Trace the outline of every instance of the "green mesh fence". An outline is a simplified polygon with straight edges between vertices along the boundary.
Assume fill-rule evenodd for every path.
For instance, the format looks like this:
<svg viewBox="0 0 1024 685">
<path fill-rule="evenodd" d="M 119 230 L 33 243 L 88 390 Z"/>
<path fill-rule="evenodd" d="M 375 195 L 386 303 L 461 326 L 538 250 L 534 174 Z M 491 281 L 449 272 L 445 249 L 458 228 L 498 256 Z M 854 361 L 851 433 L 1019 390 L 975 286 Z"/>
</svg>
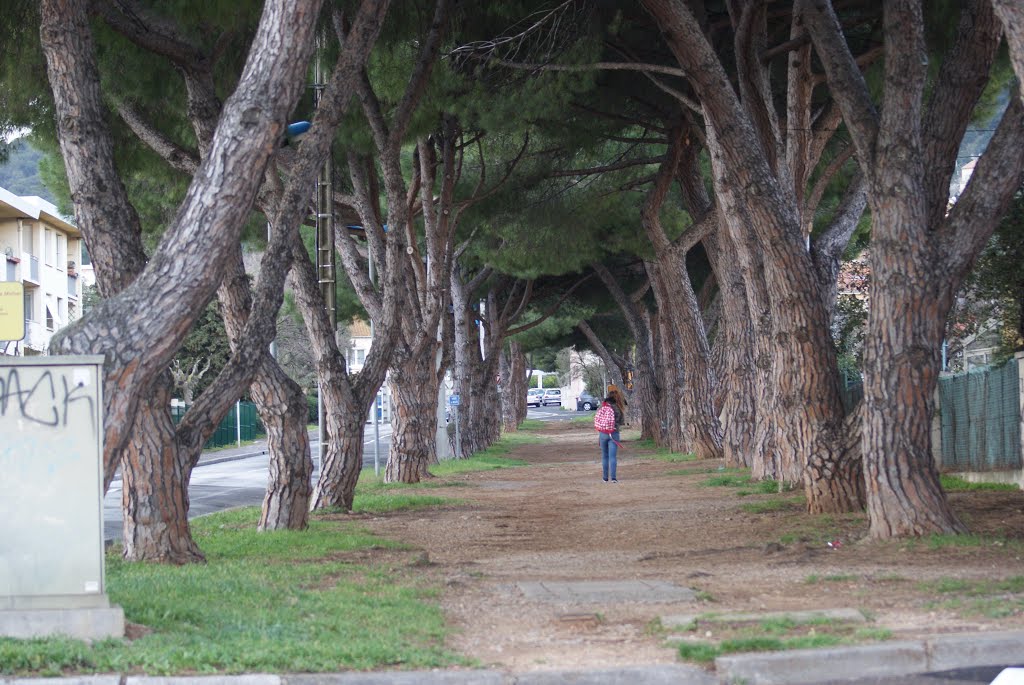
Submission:
<svg viewBox="0 0 1024 685">
<path fill-rule="evenodd" d="M 253 440 L 266 434 L 265 428 L 259 419 L 255 404 L 251 402 L 242 402 L 233 406 L 229 412 L 222 420 L 214 433 L 203 447 L 207 449 L 236 445 L 239 431 L 236 421 L 236 409 L 240 407 L 241 424 L 240 429 L 241 441 Z M 177 406 L 171 406 L 172 419 L 177 424 L 185 412 L 185 407 Z"/>
<path fill-rule="evenodd" d="M 1012 360 L 1000 367 L 984 369 L 941 378 L 939 384 L 939 398 L 941 413 L 941 469 L 946 470 L 985 471 L 1022 468 L 1020 433 L 1020 393 L 1018 369 L 1018 360 Z"/>
</svg>

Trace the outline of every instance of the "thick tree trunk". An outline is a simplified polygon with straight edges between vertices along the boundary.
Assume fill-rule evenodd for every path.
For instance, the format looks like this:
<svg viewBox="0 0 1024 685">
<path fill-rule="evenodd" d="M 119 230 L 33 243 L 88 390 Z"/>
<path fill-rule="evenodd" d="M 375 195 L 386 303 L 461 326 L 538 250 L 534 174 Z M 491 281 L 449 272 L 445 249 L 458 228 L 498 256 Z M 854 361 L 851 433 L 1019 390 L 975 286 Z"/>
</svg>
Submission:
<svg viewBox="0 0 1024 685">
<path fill-rule="evenodd" d="M 682 361 L 679 355 L 678 342 L 668 316 L 660 310 L 651 317 L 653 329 L 659 343 L 655 348 L 655 362 L 657 366 L 660 392 L 659 413 L 663 420 L 659 423 L 655 444 L 678 453 L 692 451 L 692 443 L 688 441 L 682 424 L 680 399 L 682 395 L 683 376 Z M 653 282 L 655 278 L 651 272 L 650 276 Z M 661 286 L 655 285 L 656 292 Z"/>
<path fill-rule="evenodd" d="M 496 368 L 496 360 L 493 356 L 484 361 L 475 356 L 470 366 L 470 389 L 473 399 L 464 416 L 463 424 L 461 428 L 463 447 L 468 450 L 465 454 L 474 454 L 489 447 L 500 438 L 501 417 L 500 400 L 495 382 Z M 489 354 L 496 353 L 492 346 L 488 345 Z"/>
<path fill-rule="evenodd" d="M 752 467 L 756 462 L 763 463 L 754 440 L 757 418 L 757 390 L 753 335 L 747 297 L 742 273 L 738 266 L 734 248 L 723 224 L 704 241 L 705 248 L 721 289 L 722 313 L 717 344 L 723 348 L 723 368 L 719 381 L 726 391 L 721 415 L 723 435 L 723 453 L 728 467 Z"/>
<path fill-rule="evenodd" d="M 660 297 L 670 324 L 670 330 L 676 343 L 677 369 L 682 374 L 683 384 L 675 398 L 679 408 L 680 420 L 691 450 L 701 459 L 715 459 L 723 457 L 721 428 L 714 410 L 714 380 L 710 362 L 710 350 L 696 298 L 685 265 L 685 255 L 680 255 L 676 249 L 668 248 L 658 259 L 656 276 L 652 274 L 652 281 L 656 282 L 655 293 Z"/>
<path fill-rule="evenodd" d="M 309 437 L 306 427 L 308 412 L 305 398 L 301 389 L 277 364 L 266 359 L 251 386 L 250 392 L 267 432 L 269 460 L 269 479 L 258 526 L 258 530 L 275 530 L 282 529 L 301 530 L 307 528 L 310 505 L 312 465 Z"/>
<path fill-rule="evenodd" d="M 389 379 L 393 404 L 391 444 L 384 478 L 385 482 L 417 483 L 424 478 L 430 477 L 428 466 L 437 461 L 435 438 L 438 387 L 435 354 L 422 354 L 405 358 L 392 367 Z"/>
<path fill-rule="evenodd" d="M 323 416 L 327 438 L 320 467 L 320 474 L 314 489 L 310 509 L 340 508 L 344 511 L 352 511 L 356 485 L 362 468 L 363 446 L 367 412 L 353 405 L 351 398 L 341 384 L 329 383 L 331 373 L 320 374 L 323 406 Z"/>
<path fill-rule="evenodd" d="M 884 227 L 887 238 L 904 246 L 898 255 L 884 249 L 871 252 L 871 305 L 864 348 L 865 398 L 863 436 L 868 493 L 867 502 L 872 536 L 884 538 L 942 533 L 966 532 L 966 528 L 955 516 L 939 483 L 938 471 L 931 453 L 931 420 L 940 366 L 940 344 L 943 337 L 943 326 L 952 300 L 944 295 L 946 274 L 931 268 L 932 245 L 909 239 L 915 227 L 924 225 L 924 202 L 908 204 L 893 202 L 881 194 L 872 198 L 872 214 L 877 226 Z"/>
<path fill-rule="evenodd" d="M 514 432 L 525 418 L 527 411 L 526 403 L 527 385 L 527 361 L 522 349 L 521 344 L 514 340 L 509 342 L 508 348 L 509 368 L 507 379 L 503 371 L 502 379 L 503 388 L 507 389 L 508 398 L 507 404 L 503 402 L 504 432 Z"/>
<path fill-rule="evenodd" d="M 519 395 L 526 392 L 525 383 L 521 389 L 515 379 L 522 377 L 525 367 L 516 368 L 516 355 L 510 346 L 502 349 L 500 363 L 500 388 L 502 432 L 514 432 L 518 429 L 519 399 Z"/>
<path fill-rule="evenodd" d="M 281 368 L 269 352 L 261 352 L 262 358 L 250 386 L 250 392 L 267 432 L 269 460 L 269 480 L 258 526 L 258 530 L 292 529 L 299 530 L 307 527 L 311 485 L 312 463 L 306 423 L 308 410 L 302 390 Z M 223 282 L 218 290 L 225 326 L 233 351 L 237 351 L 245 334 L 245 328 L 252 311 L 252 295 L 239 251 L 227 265 Z"/>
<path fill-rule="evenodd" d="M 141 404 L 137 412 L 131 439 L 121 458 L 123 522 L 123 557 L 127 560 L 182 564 L 205 561 L 204 557 L 191 535 L 188 519 L 188 485 L 191 468 L 188 457 L 181 449 L 175 435 L 175 427 L 169 412 L 171 395 L 169 374 L 165 374 L 153 386 L 154 394 L 148 403 Z"/>
<path fill-rule="evenodd" d="M 633 303 L 605 266 L 594 263 L 594 268 L 623 313 L 635 341 L 634 352 L 634 359 L 636 370 L 634 378 L 634 410 L 640 418 L 641 439 L 658 440 L 660 436 L 660 388 L 658 380 L 652 340 L 656 333 L 652 329 L 651 322 L 639 310 L 639 306 Z"/>
</svg>

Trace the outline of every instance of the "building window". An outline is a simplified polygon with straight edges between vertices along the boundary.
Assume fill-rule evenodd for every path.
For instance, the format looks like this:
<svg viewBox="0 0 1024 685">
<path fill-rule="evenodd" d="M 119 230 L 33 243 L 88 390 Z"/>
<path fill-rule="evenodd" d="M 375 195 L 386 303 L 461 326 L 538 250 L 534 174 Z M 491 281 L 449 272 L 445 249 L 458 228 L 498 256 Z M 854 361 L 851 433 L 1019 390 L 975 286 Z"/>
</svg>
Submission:
<svg viewBox="0 0 1024 685">
<path fill-rule="evenodd" d="M 62 234 L 57 234 L 56 239 L 56 260 L 55 265 L 58 270 L 64 271 L 67 263 L 67 254 L 66 237 Z"/>
<path fill-rule="evenodd" d="M 44 229 L 44 263 L 49 266 L 54 265 L 54 256 L 55 248 L 54 233 L 49 229 Z"/>
<path fill-rule="evenodd" d="M 87 246 L 84 240 L 80 240 L 81 252 L 81 265 L 91 265 L 91 259 L 88 250 Z"/>
<path fill-rule="evenodd" d="M 34 226 L 30 223 L 25 223 L 22 227 L 22 251 L 30 255 L 35 255 L 34 240 Z"/>
<path fill-rule="evenodd" d="M 27 288 L 24 291 L 24 308 L 25 320 L 29 322 L 35 322 L 34 294 L 34 290 Z"/>
<path fill-rule="evenodd" d="M 57 327 L 63 326 L 68 321 L 67 312 L 67 301 L 65 298 L 57 297 Z"/>
<path fill-rule="evenodd" d="M 365 363 L 365 357 L 366 351 L 362 349 L 358 349 L 356 353 L 357 360 L 357 364 L 362 365 Z"/>
<path fill-rule="evenodd" d="M 52 309 L 51 305 L 48 303 L 45 308 L 46 310 L 46 320 L 45 322 L 47 330 L 51 331 L 55 330 L 55 318 Z"/>
</svg>

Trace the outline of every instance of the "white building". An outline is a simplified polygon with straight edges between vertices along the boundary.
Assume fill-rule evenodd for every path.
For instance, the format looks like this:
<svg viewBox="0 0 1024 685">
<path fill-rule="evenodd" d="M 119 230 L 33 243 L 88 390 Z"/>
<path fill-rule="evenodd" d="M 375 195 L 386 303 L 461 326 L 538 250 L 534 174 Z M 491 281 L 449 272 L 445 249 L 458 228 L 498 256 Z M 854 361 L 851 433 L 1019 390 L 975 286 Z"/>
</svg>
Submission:
<svg viewBox="0 0 1024 685">
<path fill-rule="evenodd" d="M 74 225 L 62 217 L 54 205 L 38 197 L 19 197 L 0 187 L 0 250 L 3 254 L 0 281 L 21 282 L 24 290 L 25 337 L 19 341 L 0 341 L 0 354 L 26 356 L 45 354 L 52 334 L 81 316 L 82 281 L 80 269 L 83 250 L 82 235 Z"/>
<path fill-rule="evenodd" d="M 373 334 L 369 323 L 360 319 L 355 319 L 348 324 L 348 331 L 350 340 L 346 358 L 349 373 L 357 373 L 362 370 L 373 341 Z M 377 395 L 377 409 L 380 422 L 389 424 L 391 412 L 389 387 L 386 379 Z M 370 410 L 368 422 L 373 422 L 373 409 Z"/>
</svg>

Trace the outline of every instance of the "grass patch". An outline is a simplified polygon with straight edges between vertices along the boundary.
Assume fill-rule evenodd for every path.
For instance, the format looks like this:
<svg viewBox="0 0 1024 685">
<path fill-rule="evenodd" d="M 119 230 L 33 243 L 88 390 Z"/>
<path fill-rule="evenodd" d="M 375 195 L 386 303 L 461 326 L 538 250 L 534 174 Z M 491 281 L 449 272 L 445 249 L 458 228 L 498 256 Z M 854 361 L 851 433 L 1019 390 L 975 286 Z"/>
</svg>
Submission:
<svg viewBox="0 0 1024 685">
<path fill-rule="evenodd" d="M 651 458 L 671 463 L 680 463 L 697 461 L 697 456 L 693 453 L 686 453 L 674 452 L 667 448 L 656 445 L 652 439 L 635 440 L 630 445 L 637 450 L 651 451 L 653 453 L 642 455 L 646 458 Z"/>
<path fill-rule="evenodd" d="M 959 594 L 967 596 L 981 596 L 1010 593 L 1015 594 L 1024 593 L 1024 576 L 1014 576 L 1006 579 L 997 581 L 987 580 L 980 580 L 976 581 L 952 578 L 946 578 L 919 584 L 920 588 L 925 591 L 940 594 Z"/>
<path fill-rule="evenodd" d="M 847 543 L 851 537 L 857 537 L 866 527 L 867 516 L 861 513 L 835 515 L 829 514 L 803 516 L 788 522 L 791 527 L 788 531 L 780 535 L 779 542 L 785 545 L 801 542 L 824 546 L 830 541 L 837 540 L 843 543 Z"/>
<path fill-rule="evenodd" d="M 412 510 L 436 507 L 446 505 L 455 505 L 462 504 L 462 501 L 439 497 L 398 492 L 370 493 L 360 493 L 358 487 L 353 504 L 353 512 L 378 514 L 406 510 Z"/>
<path fill-rule="evenodd" d="M 90 643 L 62 638 L 26 640 L 0 639 L 0 673 L 9 676 L 49 676 L 82 673 L 145 673 L 155 675 L 266 672 L 272 673 L 365 670 L 384 667 L 431 668 L 465 663 L 462 658 L 444 650 L 445 622 L 440 609 L 430 601 L 440 591 L 417 576 L 386 566 L 351 562 L 347 552 L 377 548 L 399 548 L 395 543 L 373 536 L 350 522 L 313 517 L 307 531 L 256 532 L 259 509 L 253 507 L 202 517 L 191 522 L 195 538 L 209 562 L 181 567 L 123 562 L 114 550 L 107 558 L 107 589 L 111 600 L 123 607 L 127 621 L 148 627 L 152 632 L 132 642 L 109 640 Z"/>
<path fill-rule="evenodd" d="M 519 426 L 519 431 L 536 431 L 544 429 L 547 425 L 547 423 L 537 419 L 524 419 Z M 516 433 L 506 433 L 505 436 L 510 436 Z"/>
<path fill-rule="evenodd" d="M 1018 485 L 1007 483 L 971 482 L 955 476 L 943 474 L 940 477 L 940 482 L 943 489 L 948 492 L 961 491 L 1019 491 Z"/>
<path fill-rule="evenodd" d="M 799 498 L 773 498 L 763 501 L 746 503 L 741 505 L 741 509 L 746 512 L 756 514 L 760 514 L 787 511 L 798 511 L 803 509 L 804 505 L 803 500 Z"/>
<path fill-rule="evenodd" d="M 680 463 L 696 461 L 698 457 L 693 453 L 684 453 L 672 452 L 666 448 L 658 451 L 651 455 L 645 455 L 658 460 L 670 463 Z"/>
<path fill-rule="evenodd" d="M 867 628 L 823 618 L 807 623 L 784 617 L 763 620 L 755 624 L 715 625 L 718 641 L 687 641 L 680 644 L 679 653 L 681 658 L 688 661 L 709 662 L 721 655 L 744 652 L 777 651 L 824 647 L 845 644 L 853 644 L 890 639 L 891 632 L 884 629 Z"/>
<path fill-rule="evenodd" d="M 953 578 L 946 578 L 919 584 L 921 590 L 942 596 L 942 600 L 929 603 L 929 608 L 939 608 L 953 611 L 970 616 L 983 616 L 995 619 L 1024 614 L 1024 576 L 1014 576 L 1001 580 L 968 580 Z"/>
<path fill-rule="evenodd" d="M 707 479 L 698 485 L 705 487 L 742 487 L 748 485 L 752 482 L 748 476 L 742 475 L 737 475 L 726 474 L 722 475 L 717 475 Z"/>
<path fill-rule="evenodd" d="M 588 427 L 593 428 L 594 424 L 594 418 L 592 414 L 588 416 L 579 416 L 569 419 L 569 423 L 573 426 L 580 427 Z M 545 422 L 538 421 L 536 422 L 542 424 Z"/>
<path fill-rule="evenodd" d="M 773 480 L 769 480 L 755 481 L 751 480 L 752 487 L 738 491 L 737 496 L 745 496 L 763 494 L 775 494 L 781 492 L 785 489 L 781 484 Z"/>
</svg>

